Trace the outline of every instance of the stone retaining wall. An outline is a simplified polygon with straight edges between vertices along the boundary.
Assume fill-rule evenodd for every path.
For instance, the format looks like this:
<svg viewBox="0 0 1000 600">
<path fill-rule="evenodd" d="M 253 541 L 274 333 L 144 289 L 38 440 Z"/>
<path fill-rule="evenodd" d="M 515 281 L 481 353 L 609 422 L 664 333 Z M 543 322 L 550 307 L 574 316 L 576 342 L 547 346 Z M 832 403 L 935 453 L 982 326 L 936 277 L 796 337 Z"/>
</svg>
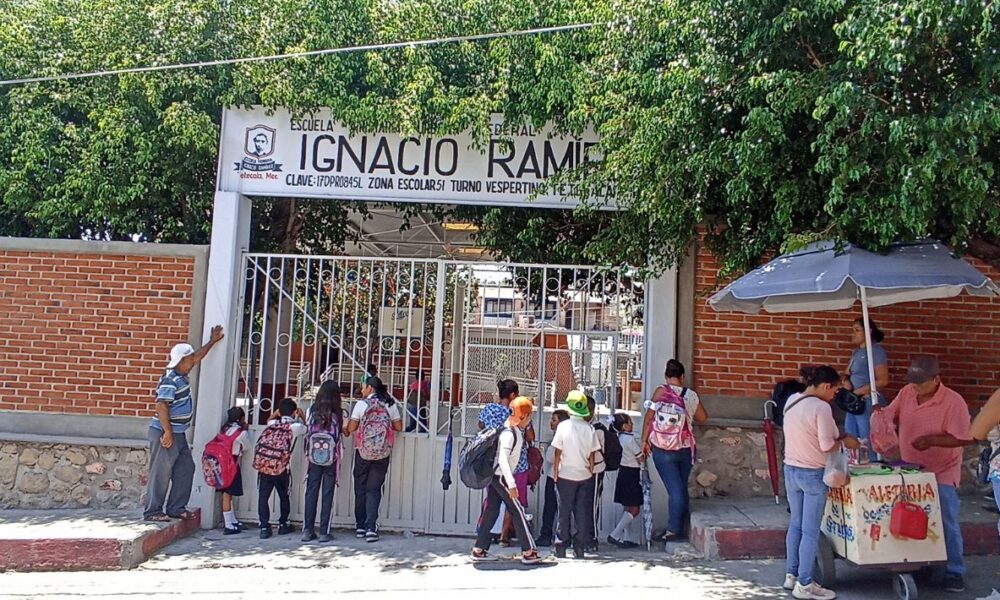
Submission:
<svg viewBox="0 0 1000 600">
<path fill-rule="evenodd" d="M 140 507 L 148 476 L 147 460 L 148 450 L 131 447 L 98 446 L 10 441 L 0 441 L 0 508 L 67 508 L 136 509 Z"/>
</svg>

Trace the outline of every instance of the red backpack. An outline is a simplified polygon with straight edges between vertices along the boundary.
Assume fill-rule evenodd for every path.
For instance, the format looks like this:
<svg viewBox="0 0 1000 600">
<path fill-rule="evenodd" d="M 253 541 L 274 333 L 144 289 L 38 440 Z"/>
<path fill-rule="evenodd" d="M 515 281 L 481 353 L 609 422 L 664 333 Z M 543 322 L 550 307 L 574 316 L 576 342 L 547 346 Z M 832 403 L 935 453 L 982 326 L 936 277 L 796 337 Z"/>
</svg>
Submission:
<svg viewBox="0 0 1000 600">
<path fill-rule="evenodd" d="M 253 468 L 262 474 L 273 476 L 282 475 L 288 469 L 294 440 L 290 423 L 278 423 L 267 427 L 262 431 L 255 446 Z"/>
<path fill-rule="evenodd" d="M 231 436 L 222 431 L 206 444 L 202 457 L 202 466 L 205 482 L 210 486 L 218 490 L 226 489 L 231 485 L 238 471 L 238 465 L 232 451 L 235 440 L 244 432 L 238 427 Z"/>
</svg>

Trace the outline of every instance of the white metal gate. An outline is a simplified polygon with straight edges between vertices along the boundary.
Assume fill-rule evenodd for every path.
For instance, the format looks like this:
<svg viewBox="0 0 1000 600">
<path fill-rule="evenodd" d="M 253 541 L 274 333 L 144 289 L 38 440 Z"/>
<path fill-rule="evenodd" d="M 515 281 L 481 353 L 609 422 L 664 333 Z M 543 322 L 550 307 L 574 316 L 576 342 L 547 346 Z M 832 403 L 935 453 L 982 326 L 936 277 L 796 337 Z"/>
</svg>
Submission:
<svg viewBox="0 0 1000 600">
<path fill-rule="evenodd" d="M 482 493 L 463 487 L 457 475 L 458 456 L 466 440 L 477 432 L 480 407 L 496 398 L 496 381 L 507 377 L 518 381 L 522 394 L 537 398 L 535 427 L 543 444 L 552 437 L 548 425 L 551 413 L 570 389 L 586 389 L 600 401 L 602 414 L 634 407 L 634 382 L 641 379 L 642 340 L 634 332 L 642 330 L 643 286 L 631 270 L 577 266 L 471 263 L 435 260 L 247 254 L 239 359 L 234 370 L 234 405 L 246 407 L 255 437 L 280 398 L 291 397 L 306 409 L 322 381 L 339 381 L 346 412 L 358 400 L 363 373 L 373 366 L 403 408 L 405 432 L 397 438 L 381 507 L 380 524 L 387 529 L 406 529 L 438 534 L 471 534 L 479 516 Z M 352 447 L 348 440 L 334 511 L 334 525 L 353 526 Z M 300 450 L 292 461 L 292 521 L 302 521 L 305 461 Z M 249 452 L 243 461 L 247 494 L 236 503 L 239 517 L 255 522 L 258 507 Z M 451 488 L 443 492 L 440 482 L 449 422 L 455 434 Z M 610 526 L 613 481 L 606 483 L 604 531 Z M 541 516 L 542 486 L 530 495 L 530 510 Z M 272 497 L 272 515 L 277 515 L 277 501 Z"/>
</svg>

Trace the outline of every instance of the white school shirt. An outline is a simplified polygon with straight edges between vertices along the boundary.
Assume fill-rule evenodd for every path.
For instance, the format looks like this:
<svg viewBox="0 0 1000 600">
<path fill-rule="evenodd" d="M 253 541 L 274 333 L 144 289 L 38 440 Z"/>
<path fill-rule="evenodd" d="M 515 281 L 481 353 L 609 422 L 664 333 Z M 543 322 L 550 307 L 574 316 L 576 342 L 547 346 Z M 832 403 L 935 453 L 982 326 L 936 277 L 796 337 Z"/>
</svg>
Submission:
<svg viewBox="0 0 1000 600">
<path fill-rule="evenodd" d="M 240 457 L 244 451 L 250 447 L 249 433 L 244 429 L 234 440 L 232 446 L 232 454 L 236 457 Z M 226 437 L 234 434 L 238 430 L 242 427 L 237 423 L 233 423 L 225 432 Z"/>
<path fill-rule="evenodd" d="M 624 432 L 619 432 L 619 439 L 623 452 L 621 462 L 621 467 L 628 467 L 637 468 L 641 467 L 639 458 L 642 452 L 641 444 L 637 436 L 632 433 Z"/>
<path fill-rule="evenodd" d="M 523 434 L 519 428 L 504 427 L 499 436 L 497 456 L 497 464 L 494 473 L 502 477 L 507 488 L 512 489 L 516 487 L 516 482 L 514 478 L 514 472 L 519 462 L 524 439 Z"/>
<path fill-rule="evenodd" d="M 365 413 L 368 409 L 369 405 L 367 399 L 360 400 L 355 404 L 351 414 L 351 420 L 361 421 Z M 387 406 L 386 408 L 391 421 L 396 421 L 401 420 L 399 409 L 399 402 L 394 402 L 391 406 Z"/>
<path fill-rule="evenodd" d="M 598 454 L 595 458 L 595 462 L 593 472 L 596 474 L 604 473 L 607 469 L 605 450 L 606 448 L 605 431 L 597 429 L 591 425 L 593 429 L 593 433 L 599 447 Z"/>
<path fill-rule="evenodd" d="M 592 426 L 580 417 L 572 416 L 568 419 L 559 424 L 552 441 L 552 446 L 561 451 L 561 461 L 559 471 L 559 477 L 571 481 L 583 481 L 588 479 L 593 475 L 590 469 L 589 460 L 592 453 L 600 450 L 600 446 Z"/>
<path fill-rule="evenodd" d="M 292 417 L 283 416 L 278 419 L 271 420 L 267 422 L 268 426 L 279 424 L 289 424 L 291 425 L 290 429 L 294 439 L 300 437 L 306 433 L 307 427 L 304 423 Z"/>
<path fill-rule="evenodd" d="M 550 444 L 549 444 L 544 454 L 543 471 L 547 477 L 552 477 L 553 471 L 554 460 L 555 452 L 555 448 Z"/>
</svg>

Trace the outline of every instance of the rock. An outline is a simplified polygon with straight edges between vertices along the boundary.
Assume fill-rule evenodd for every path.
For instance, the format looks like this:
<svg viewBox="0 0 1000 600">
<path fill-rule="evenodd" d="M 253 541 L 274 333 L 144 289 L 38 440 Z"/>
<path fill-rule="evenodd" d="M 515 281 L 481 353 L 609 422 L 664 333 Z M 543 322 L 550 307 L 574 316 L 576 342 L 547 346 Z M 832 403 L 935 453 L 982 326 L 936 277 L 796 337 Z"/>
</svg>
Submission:
<svg viewBox="0 0 1000 600">
<path fill-rule="evenodd" d="M 138 477 L 139 484 L 142 486 L 146 486 L 148 483 L 148 474 L 142 473 L 140 473 Z"/>
<path fill-rule="evenodd" d="M 122 490 L 122 481 L 113 479 L 104 482 L 100 487 L 103 490 L 115 491 L 116 492 Z"/>
<path fill-rule="evenodd" d="M 17 446 L 14 444 L 4 444 L 1 451 L 5 454 L 17 454 Z"/>
<path fill-rule="evenodd" d="M 49 480 L 47 474 L 30 471 L 25 471 L 20 475 L 17 487 L 21 492 L 28 494 L 38 494 L 46 491 L 49 486 Z"/>
<path fill-rule="evenodd" d="M 770 478 L 770 473 L 768 469 L 755 469 L 754 474 L 758 477 L 762 479 L 769 480 Z"/>
<path fill-rule="evenodd" d="M 55 464 L 55 458 L 52 452 L 48 451 L 42 453 L 39 457 L 37 462 L 37 466 L 41 469 L 48 471 L 52 469 Z"/>
<path fill-rule="evenodd" d="M 748 439 L 752 442 L 752 444 L 758 447 L 765 447 L 765 433 L 758 433 L 750 432 L 746 434 Z"/>
<path fill-rule="evenodd" d="M 70 496 L 76 503 L 82 506 L 87 506 L 91 503 L 92 495 L 90 488 L 85 485 L 78 485 L 72 489 Z"/>
<path fill-rule="evenodd" d="M 66 465 L 60 465 L 53 470 L 53 476 L 57 479 L 66 483 L 73 484 L 79 483 L 84 474 L 82 470 L 77 467 Z"/>
<path fill-rule="evenodd" d="M 111 448 L 105 448 L 100 452 L 100 456 L 104 461 L 109 462 L 114 462 L 118 460 L 119 454 L 117 449 Z"/>
<path fill-rule="evenodd" d="M 99 462 L 88 464 L 85 468 L 86 473 L 96 475 L 103 475 L 106 471 L 106 465 Z"/>
<path fill-rule="evenodd" d="M 728 432 L 733 433 L 742 433 L 742 428 L 738 427 L 727 427 L 724 429 Z"/>
<path fill-rule="evenodd" d="M 718 476 L 710 471 L 706 470 L 702 470 L 696 477 L 696 482 L 701 486 L 706 488 L 710 487 L 718 480 Z"/>
<path fill-rule="evenodd" d="M 63 452 L 67 450 L 68 446 L 65 444 L 58 444 L 53 447 L 54 450 L 58 452 Z"/>
<path fill-rule="evenodd" d="M 126 462 L 134 464 L 145 465 L 146 463 L 146 452 L 141 450 L 133 450 L 128 453 L 126 458 Z"/>
<path fill-rule="evenodd" d="M 71 486 L 58 480 L 50 481 L 50 485 L 47 494 L 47 496 L 52 506 L 61 506 L 65 505 L 69 498 L 69 494 Z"/>
<path fill-rule="evenodd" d="M 0 456 L 0 486 L 11 488 L 15 480 L 18 466 L 18 459 L 16 455 L 7 454 L 7 455 Z"/>
<path fill-rule="evenodd" d="M 738 437 L 727 437 L 725 438 L 720 438 L 720 442 L 725 445 L 731 447 L 735 447 L 741 444 L 742 440 Z"/>
<path fill-rule="evenodd" d="M 123 465 L 119 465 L 114 467 L 114 475 L 119 478 L 126 479 L 130 479 L 133 475 L 133 471 L 131 467 Z"/>
<path fill-rule="evenodd" d="M 84 453 L 77 450 L 69 450 L 64 453 L 64 458 L 74 465 L 82 466 L 88 462 L 86 457 Z"/>
<path fill-rule="evenodd" d="M 34 466 L 37 462 L 40 455 L 39 451 L 33 448 L 26 448 L 20 453 L 19 463 L 28 466 Z"/>
</svg>

